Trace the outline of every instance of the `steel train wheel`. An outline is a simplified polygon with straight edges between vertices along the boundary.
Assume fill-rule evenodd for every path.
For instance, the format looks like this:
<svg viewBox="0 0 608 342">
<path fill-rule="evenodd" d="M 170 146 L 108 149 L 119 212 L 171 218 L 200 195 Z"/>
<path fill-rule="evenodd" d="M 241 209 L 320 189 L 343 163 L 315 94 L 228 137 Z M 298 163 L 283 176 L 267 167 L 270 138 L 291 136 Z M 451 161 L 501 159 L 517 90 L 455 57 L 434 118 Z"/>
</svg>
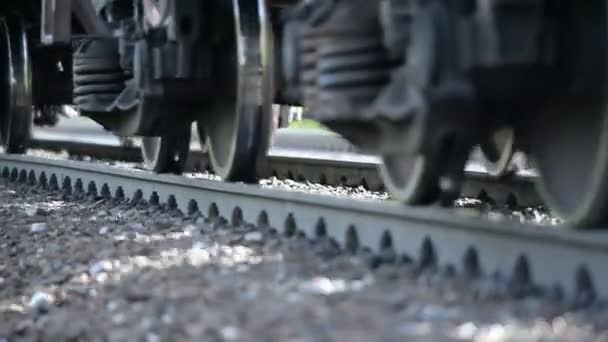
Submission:
<svg viewBox="0 0 608 342">
<path fill-rule="evenodd" d="M 223 6 L 215 24 L 220 27 L 217 31 L 223 34 L 214 52 L 215 60 L 214 70 L 218 73 L 214 78 L 214 86 L 213 103 L 199 120 L 207 135 L 210 162 L 215 173 L 223 179 L 229 181 L 240 181 L 251 182 L 256 180 L 259 171 L 265 161 L 270 138 L 272 121 L 271 104 L 273 98 L 271 60 L 272 52 L 270 28 L 266 11 L 266 1 L 235 0 L 221 2 Z"/>
<path fill-rule="evenodd" d="M 196 125 L 196 132 L 198 135 L 201 151 L 204 154 L 208 154 L 208 152 L 207 135 L 205 129 L 203 125 L 197 122 Z"/>
<path fill-rule="evenodd" d="M 2 85 L 2 93 L 0 101 L 2 108 L 0 112 L 0 141 L 6 152 L 11 153 L 25 153 L 30 136 L 33 110 L 32 103 L 31 72 L 31 64 L 26 33 L 23 22 L 19 19 L 13 17 L 0 19 L 0 63 L 1 67 L 0 78 Z"/>
<path fill-rule="evenodd" d="M 608 68 L 608 50 L 605 44 L 607 39 L 608 5 L 605 1 L 590 1 L 588 2 L 566 2 L 559 7 L 561 38 L 557 55 L 561 57 L 560 72 L 568 76 L 554 96 L 548 101 L 545 106 L 529 119 L 525 126 L 520 127 L 525 133 L 525 144 L 541 176 L 537 178 L 537 187 L 543 199 L 564 221 L 566 225 L 581 228 L 604 228 L 608 222 L 608 108 L 608 78 L 605 72 Z"/>
<path fill-rule="evenodd" d="M 488 141 L 480 145 L 481 150 L 485 158 L 484 165 L 489 174 L 495 176 L 501 176 L 507 173 L 514 153 L 514 138 L 515 136 L 513 128 L 503 128 L 498 130 L 492 135 Z"/>
<path fill-rule="evenodd" d="M 164 136 L 158 137 L 143 137 L 141 149 L 144 165 L 147 169 L 159 173 L 170 173 L 181 174 L 184 170 L 189 152 L 191 131 L 190 125 L 184 125 L 185 127 L 173 130 L 172 132 Z"/>
<path fill-rule="evenodd" d="M 531 143 L 532 158 L 541 175 L 537 179 L 537 188 L 541 196 L 554 211 L 569 225 L 583 228 L 588 227 L 598 227 L 608 224 L 608 115 L 605 104 L 598 104 L 589 108 L 572 108 L 572 112 L 577 115 L 562 115 L 552 118 L 549 124 L 543 127 L 542 136 Z"/>
<path fill-rule="evenodd" d="M 183 123 L 179 122 L 164 130 L 165 134 L 159 137 L 143 137 L 142 142 L 141 149 L 144 165 L 147 169 L 159 173 L 170 173 L 181 174 L 184 170 L 190 149 L 191 131 L 191 124 L 188 122 Z M 171 4 L 169 0 L 144 0 L 143 3 L 144 16 L 147 24 L 151 27 L 158 27 L 163 25 L 170 14 L 170 10 Z"/>
<path fill-rule="evenodd" d="M 430 204 L 436 201 L 440 193 L 438 185 L 439 174 L 425 156 L 419 156 L 387 155 L 382 158 L 382 162 L 379 168 L 382 178 L 389 192 L 398 200 L 403 203 L 410 205 L 423 205 Z"/>
</svg>

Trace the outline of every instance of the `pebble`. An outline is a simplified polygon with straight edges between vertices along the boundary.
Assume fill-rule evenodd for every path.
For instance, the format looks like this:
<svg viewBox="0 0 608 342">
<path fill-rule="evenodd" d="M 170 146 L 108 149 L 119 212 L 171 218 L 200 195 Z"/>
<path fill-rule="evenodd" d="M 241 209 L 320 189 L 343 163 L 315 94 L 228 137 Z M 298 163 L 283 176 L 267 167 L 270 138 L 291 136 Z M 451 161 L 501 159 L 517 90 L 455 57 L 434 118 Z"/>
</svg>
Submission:
<svg viewBox="0 0 608 342">
<path fill-rule="evenodd" d="M 138 232 L 141 232 L 146 230 L 146 228 L 142 223 L 138 222 L 134 223 L 129 225 L 130 230 L 131 229 Z"/>
<path fill-rule="evenodd" d="M 211 247 L 204 241 L 198 241 L 194 243 L 192 247 L 192 250 L 206 250 Z"/>
<path fill-rule="evenodd" d="M 88 221 L 91 222 L 96 222 L 105 221 L 109 220 L 112 216 L 112 215 L 109 211 L 103 210 L 102 210 L 89 218 Z"/>
<path fill-rule="evenodd" d="M 185 233 L 190 236 L 191 235 L 195 234 L 200 231 L 200 228 L 192 224 L 189 224 L 183 228 L 184 233 Z"/>
<path fill-rule="evenodd" d="M 48 226 L 47 223 L 43 222 L 39 222 L 37 223 L 33 223 L 31 226 L 31 232 L 34 233 L 39 233 L 44 232 L 48 230 Z"/>
<path fill-rule="evenodd" d="M 306 182 L 298 182 L 288 179 L 282 180 L 275 177 L 259 181 L 261 186 L 266 187 L 311 193 L 340 197 L 356 198 L 370 200 L 385 200 L 391 197 L 388 193 L 384 192 L 369 191 L 362 187 L 336 186 L 330 186 Z"/>
<path fill-rule="evenodd" d="M 112 312 L 116 310 L 120 307 L 119 303 L 116 301 L 109 301 L 111 302 L 107 303 L 106 308 L 108 311 Z"/>
<path fill-rule="evenodd" d="M 455 308 L 447 308 L 431 304 L 423 307 L 419 314 L 419 318 L 424 321 L 444 321 L 449 320 L 456 319 L 460 314 L 459 310 Z"/>
<path fill-rule="evenodd" d="M 100 235 L 104 235 L 108 233 L 109 233 L 110 230 L 108 226 L 104 226 L 100 228 L 98 232 Z"/>
<path fill-rule="evenodd" d="M 51 267 L 52 271 L 56 272 L 60 271 L 63 266 L 63 262 L 62 264 L 61 260 L 55 260 L 51 261 Z"/>
<path fill-rule="evenodd" d="M 44 209 L 40 208 L 26 208 L 25 211 L 26 215 L 30 217 L 39 216 L 46 216 L 47 212 Z"/>
<path fill-rule="evenodd" d="M 114 240 L 117 241 L 123 241 L 128 240 L 128 237 L 127 236 L 123 234 L 119 234 L 119 235 L 114 236 Z"/>
<path fill-rule="evenodd" d="M 111 216 L 111 213 L 109 211 L 105 210 L 101 211 L 96 214 L 96 217 L 101 218 L 108 216 Z"/>
<path fill-rule="evenodd" d="M 258 231 L 253 231 L 255 232 L 250 232 L 246 234 L 245 233 L 244 239 L 246 242 L 253 243 L 259 243 L 263 241 L 263 235 L 262 233 Z"/>
<path fill-rule="evenodd" d="M 89 267 L 88 272 L 91 276 L 93 276 L 99 273 L 104 272 L 111 271 L 113 267 L 112 262 L 107 260 L 103 260 L 95 263 Z"/>
<path fill-rule="evenodd" d="M 47 293 L 39 291 L 34 294 L 31 298 L 29 302 L 29 307 L 36 310 L 40 312 L 45 312 L 49 310 L 54 301 L 54 297 Z"/>
<path fill-rule="evenodd" d="M 237 340 L 239 338 L 240 334 L 239 329 L 235 326 L 229 325 L 231 326 L 226 326 L 221 329 L 220 333 L 223 339 L 227 341 Z"/>
<path fill-rule="evenodd" d="M 160 342 L 161 340 L 159 336 L 153 333 L 147 333 L 146 336 L 146 342 Z"/>
<path fill-rule="evenodd" d="M 462 324 L 456 328 L 456 332 L 455 334 L 457 338 L 464 340 L 470 340 L 474 339 L 478 331 L 478 327 L 473 323 L 471 322 L 467 322 Z"/>
</svg>

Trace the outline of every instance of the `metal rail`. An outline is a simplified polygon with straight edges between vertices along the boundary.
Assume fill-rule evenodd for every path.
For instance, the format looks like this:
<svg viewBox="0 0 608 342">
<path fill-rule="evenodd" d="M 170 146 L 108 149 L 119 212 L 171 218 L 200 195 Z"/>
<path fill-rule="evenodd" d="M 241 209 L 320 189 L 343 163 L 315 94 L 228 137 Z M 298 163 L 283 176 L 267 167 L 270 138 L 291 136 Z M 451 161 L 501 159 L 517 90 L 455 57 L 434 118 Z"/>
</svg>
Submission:
<svg viewBox="0 0 608 342">
<path fill-rule="evenodd" d="M 541 285 L 545 288 L 559 288 L 572 299 L 585 301 L 590 298 L 608 298 L 608 273 L 605 268 L 608 257 L 608 233 L 595 231 L 575 231 L 564 228 L 520 225 L 512 223 L 495 222 L 449 210 L 433 208 L 419 209 L 408 208 L 386 201 L 350 200 L 304 193 L 267 189 L 259 186 L 218 182 L 171 175 L 156 175 L 143 171 L 122 169 L 89 163 L 22 156 L 0 155 L 0 164 L 3 177 L 37 186 L 41 178 L 49 179 L 53 176 L 67 189 L 75 190 L 75 184 L 94 184 L 97 189 L 105 189 L 106 196 L 112 193 L 159 198 L 184 211 L 192 213 L 198 208 L 207 215 L 220 215 L 237 223 L 243 221 L 272 226 L 289 235 L 300 232 L 311 238 L 324 232 L 336 240 L 346 252 L 363 251 L 362 246 L 368 246 L 377 251 L 395 250 L 408 256 L 420 270 L 453 268 L 461 275 L 475 276 L 479 273 L 502 275 L 513 294 L 525 294 Z"/>
<path fill-rule="evenodd" d="M 349 154 L 344 153 L 310 149 L 303 150 L 297 143 L 285 148 L 275 147 L 270 151 L 270 162 L 272 175 L 282 179 L 306 180 L 316 183 L 324 183 L 332 185 L 341 184 L 352 186 L 363 186 L 372 190 L 383 190 L 383 184 L 378 171 L 378 162 L 375 157 L 357 155 L 353 153 Z M 542 204 L 534 185 L 534 177 L 530 175 L 520 175 L 514 174 L 498 179 L 474 167 L 469 167 L 465 174 L 465 178 L 461 192 L 462 197 L 468 197 L 490 199 L 499 205 L 530 207 L 538 206 Z"/>
<path fill-rule="evenodd" d="M 267 174 L 282 179 L 306 180 L 315 183 L 334 185 L 363 186 L 371 190 L 383 190 L 383 184 L 378 172 L 378 157 L 358 153 L 354 147 L 338 135 L 316 131 L 293 131 L 279 130 L 275 134 L 270 152 L 270 169 Z M 72 119 L 57 128 L 35 130 L 31 147 L 56 150 L 66 150 L 74 154 L 83 154 L 98 158 L 137 161 L 141 159 L 138 142 L 130 147 L 122 146 L 118 138 L 83 120 Z M 534 176 L 522 174 L 516 174 L 499 179 L 488 175 L 474 163 L 468 166 L 465 182 L 462 191 L 462 197 L 481 197 L 491 199 L 500 205 L 508 204 L 529 207 L 540 205 L 541 201 L 533 185 Z M 208 162 L 205 154 L 201 152 L 196 131 L 193 131 L 192 153 L 188 164 L 191 169 L 205 168 Z"/>
</svg>

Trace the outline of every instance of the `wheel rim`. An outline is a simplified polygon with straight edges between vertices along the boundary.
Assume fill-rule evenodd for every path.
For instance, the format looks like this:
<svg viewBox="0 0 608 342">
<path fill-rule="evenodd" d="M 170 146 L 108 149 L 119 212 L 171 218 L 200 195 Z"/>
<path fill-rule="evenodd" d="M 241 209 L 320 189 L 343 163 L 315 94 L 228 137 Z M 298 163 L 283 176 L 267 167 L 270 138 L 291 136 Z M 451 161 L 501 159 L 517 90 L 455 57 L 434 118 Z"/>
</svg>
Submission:
<svg viewBox="0 0 608 342">
<path fill-rule="evenodd" d="M 8 153 L 25 153 L 31 130 L 32 110 L 31 63 L 28 49 L 27 38 L 21 19 L 3 18 L 0 22 L 0 51 L 2 51 L 2 73 L 1 78 L 5 91 L 2 96 L 3 113 L 0 113 L 0 134 L 2 145 Z"/>
<path fill-rule="evenodd" d="M 160 137 L 143 137 L 142 140 L 141 150 L 145 168 L 158 173 L 182 173 L 186 165 L 189 149 L 191 132 L 190 125 L 186 128 L 182 128 L 173 133 Z"/>
<path fill-rule="evenodd" d="M 154 169 L 155 165 L 158 160 L 161 142 L 163 138 L 157 137 L 143 137 L 142 140 L 141 150 L 144 163 L 144 166 L 148 169 Z"/>
<path fill-rule="evenodd" d="M 490 175 L 499 176 L 506 174 L 512 158 L 514 150 L 513 148 L 514 144 L 514 130 L 511 128 L 502 128 L 495 132 L 490 138 L 488 142 L 484 143 L 480 146 L 485 158 L 484 162 L 486 170 Z"/>
<path fill-rule="evenodd" d="M 254 181 L 265 159 L 271 132 L 271 123 L 272 77 L 270 57 L 271 45 L 270 30 L 264 1 L 234 0 L 230 2 L 223 2 L 224 6 L 230 4 L 231 8 L 223 8 L 218 24 L 234 21 L 234 27 L 227 28 L 223 26 L 224 37 L 215 51 L 216 63 L 214 70 L 222 73 L 213 79 L 218 81 L 215 86 L 216 92 L 213 96 L 213 102 L 199 122 L 204 123 L 211 164 L 215 173 L 226 181 Z"/>
<path fill-rule="evenodd" d="M 419 156 L 389 155 L 382 157 L 382 162 L 380 166 L 380 172 L 387 189 L 396 199 L 403 203 L 410 205 L 423 205 L 432 203 L 437 200 L 440 192 L 438 186 L 438 177 L 425 157 Z"/>
</svg>

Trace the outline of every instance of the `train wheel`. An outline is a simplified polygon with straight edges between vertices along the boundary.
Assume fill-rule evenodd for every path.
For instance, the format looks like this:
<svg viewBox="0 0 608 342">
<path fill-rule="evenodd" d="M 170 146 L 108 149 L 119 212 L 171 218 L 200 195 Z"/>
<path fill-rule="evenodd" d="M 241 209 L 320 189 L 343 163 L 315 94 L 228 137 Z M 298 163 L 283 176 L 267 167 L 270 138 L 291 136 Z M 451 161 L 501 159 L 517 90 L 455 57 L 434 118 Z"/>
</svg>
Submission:
<svg viewBox="0 0 608 342">
<path fill-rule="evenodd" d="M 32 103 L 31 72 L 31 64 L 26 33 L 23 22 L 16 18 L 3 18 L 0 22 L 0 78 L 2 85 L 0 119 L 0 140 L 6 152 L 11 153 L 25 153 L 30 136 L 33 110 Z"/>
<path fill-rule="evenodd" d="M 484 165 L 488 173 L 494 176 L 502 176 L 508 172 L 508 168 L 512 159 L 514 151 L 514 130 L 511 128 L 502 128 L 495 132 L 488 141 L 480 145 L 482 151 L 485 158 Z"/>
<path fill-rule="evenodd" d="M 148 169 L 158 173 L 172 173 L 181 174 L 184 170 L 189 152 L 191 132 L 191 126 L 185 124 L 183 128 L 176 129 L 164 136 L 158 137 L 146 137 L 142 138 L 142 142 L 141 151 L 145 167 Z"/>
<path fill-rule="evenodd" d="M 387 155 L 382 158 L 382 163 L 380 166 L 380 173 L 388 191 L 399 201 L 409 205 L 424 205 L 433 203 L 438 199 L 440 192 L 438 185 L 439 173 L 425 156 L 420 156 L 412 157 L 400 155 Z"/>
<path fill-rule="evenodd" d="M 608 80 L 604 71 L 608 68 L 607 49 L 604 43 L 608 37 L 606 29 L 607 15 L 607 5 L 605 1 L 590 1 L 588 2 L 567 2 L 557 7 L 560 26 L 557 56 L 560 56 L 561 67 L 568 81 L 558 87 L 559 91 L 551 97 L 539 111 L 528 117 L 518 128 L 523 131 L 524 143 L 539 173 L 536 183 L 539 193 L 547 204 L 563 220 L 565 225 L 580 228 L 605 228 L 608 223 L 608 113 L 606 109 L 608 102 L 607 88 Z"/>
<path fill-rule="evenodd" d="M 198 134 L 198 138 L 200 143 L 201 152 L 204 154 L 208 154 L 208 150 L 207 135 L 203 124 L 197 122 L 196 125 L 196 133 Z"/>
<path fill-rule="evenodd" d="M 259 171 L 265 161 L 270 138 L 272 122 L 271 103 L 273 98 L 271 60 L 272 52 L 270 28 L 266 11 L 265 1 L 235 0 L 221 3 L 226 5 L 218 19 L 217 25 L 221 25 L 217 32 L 223 32 L 223 36 L 215 51 L 215 59 L 217 63 L 214 68 L 219 73 L 216 78 L 214 102 L 199 122 L 203 123 L 207 137 L 210 161 L 214 172 L 224 180 L 252 182 L 256 180 Z M 226 23 L 234 23 L 226 26 Z"/>
<path fill-rule="evenodd" d="M 585 228 L 603 226 L 608 224 L 608 114 L 605 109 L 605 105 L 599 105 L 592 108 L 572 108 L 574 115 L 561 115 L 557 117 L 548 118 L 550 123 L 542 127 L 542 134 L 530 143 L 533 160 L 540 174 L 537 180 L 537 187 L 540 194 L 545 201 L 568 225 Z"/>
</svg>

